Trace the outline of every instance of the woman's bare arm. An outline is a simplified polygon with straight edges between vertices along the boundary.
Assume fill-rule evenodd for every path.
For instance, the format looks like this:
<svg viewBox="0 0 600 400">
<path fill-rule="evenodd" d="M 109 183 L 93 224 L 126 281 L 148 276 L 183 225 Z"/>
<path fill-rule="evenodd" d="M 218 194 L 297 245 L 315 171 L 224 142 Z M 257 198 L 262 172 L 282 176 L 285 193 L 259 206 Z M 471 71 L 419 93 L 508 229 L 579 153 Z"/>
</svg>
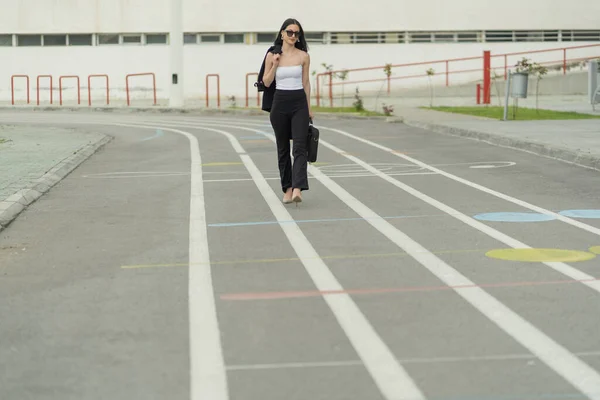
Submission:
<svg viewBox="0 0 600 400">
<path fill-rule="evenodd" d="M 275 77 L 275 73 L 279 63 L 279 59 L 280 55 L 279 54 L 275 55 L 269 52 L 266 59 L 265 64 L 265 71 L 267 71 L 263 76 L 263 82 L 266 87 L 270 87 L 273 82 Z"/>
</svg>

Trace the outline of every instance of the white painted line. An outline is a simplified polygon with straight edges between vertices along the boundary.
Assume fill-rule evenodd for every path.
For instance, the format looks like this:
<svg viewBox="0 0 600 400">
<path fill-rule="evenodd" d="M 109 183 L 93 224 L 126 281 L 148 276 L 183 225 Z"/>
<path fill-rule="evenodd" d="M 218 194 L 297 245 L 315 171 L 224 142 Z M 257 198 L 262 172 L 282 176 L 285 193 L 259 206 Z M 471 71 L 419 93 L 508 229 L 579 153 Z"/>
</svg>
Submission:
<svg viewBox="0 0 600 400">
<path fill-rule="evenodd" d="M 513 354 L 480 356 L 452 357 L 414 358 L 399 359 L 399 362 L 404 365 L 413 364 L 429 364 L 452 363 L 470 363 L 500 361 L 499 362 L 521 360 L 538 360 L 533 354 Z M 301 362 L 261 364 L 230 365 L 226 367 L 228 371 L 242 371 L 265 370 L 312 368 L 326 368 L 362 366 L 362 362 L 358 360 L 351 360 L 347 361 L 317 362 Z M 595 357 L 600 356 L 600 352 L 580 352 L 575 355 L 582 357 Z"/>
<path fill-rule="evenodd" d="M 364 174 L 362 175 L 327 175 L 331 178 L 341 179 L 341 178 L 345 179 L 350 178 L 368 178 L 377 177 L 377 175 L 369 174 Z M 204 180 L 204 183 L 229 182 L 233 182 L 252 181 L 254 180 L 250 178 L 241 178 L 239 179 L 218 179 Z M 403 173 L 396 174 L 389 174 L 389 176 L 401 176 L 424 175 L 437 175 L 434 173 L 409 173 L 407 174 Z M 264 179 L 268 180 L 280 180 L 280 177 L 270 177 Z M 314 178 L 309 176 L 309 179 L 314 179 Z"/>
<path fill-rule="evenodd" d="M 180 134 L 188 138 L 190 145 L 191 167 L 190 217 L 189 232 L 189 310 L 190 332 L 190 368 L 191 400 L 228 400 L 228 389 L 215 304 L 211 273 L 203 188 L 201 159 L 198 140 L 195 136 L 187 132 L 171 128 L 111 123 L 111 125 L 140 128 L 160 129 Z"/>
<path fill-rule="evenodd" d="M 487 235 L 513 248 L 531 248 L 530 246 L 511 237 L 473 218 L 468 216 L 433 198 L 395 179 L 356 157 L 348 154 L 343 150 L 321 139 L 322 145 L 352 161 L 365 170 L 383 179 L 419 199 L 448 214 Z M 595 280 L 594 277 L 579 270 L 565 263 L 559 262 L 545 262 L 544 264 L 556 271 L 568 277 L 578 281 L 590 288 L 600 293 L 600 281 Z M 444 172 L 424 163 L 419 164 L 423 169 Z M 354 136 L 344 131 L 327 127 L 326 129 L 345 135 Z M 237 128 L 256 132 L 256 129 L 239 127 Z M 550 214 L 560 215 L 553 212 L 548 211 Z M 319 173 L 325 176 L 321 170 Z M 270 137 L 271 141 L 276 139 Z M 375 143 L 372 144 L 379 146 Z"/>
<path fill-rule="evenodd" d="M 425 398 L 414 382 L 398 362 L 349 295 L 344 294 L 333 296 L 322 296 L 326 302 L 385 398 L 391 400 L 399 400 L 408 398 L 417 400 Z M 239 155 L 267 204 L 278 221 L 287 222 L 279 224 L 318 290 L 344 290 L 341 285 L 318 254 L 296 223 L 286 223 L 294 219 L 264 178 L 260 171 L 233 135 L 225 131 L 197 125 L 198 129 L 208 130 L 225 135 Z"/>
<path fill-rule="evenodd" d="M 386 174 L 369 164 L 354 156 L 348 154 L 343 150 L 323 140 L 319 140 L 322 145 L 352 161 L 359 166 L 410 194 L 487 235 L 513 248 L 531 248 L 530 246 L 511 237 L 473 218 L 466 215 L 397 180 Z M 600 282 L 594 277 L 579 270 L 565 263 L 559 262 L 544 262 L 544 264 L 556 271 L 568 277 L 578 281 L 595 291 L 600 293 Z M 424 163 L 419 164 L 423 169 L 444 172 Z M 344 135 L 348 135 L 354 138 L 354 136 L 344 131 L 331 128 L 324 128 Z M 256 129 L 241 127 L 236 127 L 239 129 L 258 132 Z M 311 167 L 311 171 L 317 171 L 322 176 L 327 176 L 321 171 Z M 219 125 L 226 127 L 234 127 L 230 125 Z M 269 136 L 270 140 L 275 141 L 274 137 Z M 556 215 L 560 215 L 549 211 L 547 212 Z M 311 174 L 314 176 L 318 178 L 317 174 Z M 193 127 L 195 125 L 184 125 Z M 378 144 L 373 143 L 377 148 Z"/>
<path fill-rule="evenodd" d="M 600 374 L 536 327 L 513 311 L 459 272 L 377 214 L 316 168 L 309 166 L 310 173 L 314 176 L 329 190 L 386 237 L 420 263 L 435 276 L 447 285 L 466 301 L 479 311 L 515 340 L 535 355 L 560 376 L 579 390 L 593 400 L 600 400 L 600 394 L 597 390 L 600 386 Z M 335 151 L 342 151 L 322 140 L 321 144 Z M 282 225 L 283 228 L 291 225 Z"/>
<path fill-rule="evenodd" d="M 310 168 L 312 173 L 320 180 L 322 184 L 384 235 L 418 261 L 435 276 L 449 286 L 465 300 L 509 335 L 535 355 L 559 375 L 593 400 L 600 400 L 600 394 L 597 390 L 600 386 L 600 374 L 530 323 L 481 288 L 474 287 L 468 288 L 459 288 L 459 286 L 472 286 L 476 284 L 466 277 L 375 213 L 342 188 L 334 181 L 321 174 L 317 169 Z"/>
<path fill-rule="evenodd" d="M 303 368 L 344 367 L 353 366 L 361 366 L 364 364 L 359 360 L 354 361 L 323 362 L 308 362 L 288 363 L 266 364 L 233 365 L 228 366 L 225 368 L 229 371 L 275 370 L 280 369 Z"/>
<path fill-rule="evenodd" d="M 447 205 L 378 170 L 369 164 L 354 156 L 344 155 L 345 157 L 388 182 L 417 198 L 479 231 L 513 248 L 531 248 L 530 246 L 483 223 L 471 217 L 466 215 Z M 599 293 L 600 293 L 600 282 L 594 277 L 579 270 L 567 264 L 560 262 L 544 262 L 544 264 L 556 271 L 566 276 L 578 281 Z M 320 144 L 339 154 L 343 154 L 343 150 L 321 139 Z"/>
<path fill-rule="evenodd" d="M 395 153 L 393 149 L 368 140 L 338 129 L 326 127 L 320 125 L 317 127 L 335 132 L 382 150 L 429 170 L 437 173 L 455 181 L 462 183 L 468 186 L 481 191 L 531 210 L 551 216 L 566 223 L 597 235 L 600 235 L 600 228 L 592 226 L 554 212 L 532 204 L 507 195 L 449 173 L 410 157 L 402 154 Z"/>
</svg>

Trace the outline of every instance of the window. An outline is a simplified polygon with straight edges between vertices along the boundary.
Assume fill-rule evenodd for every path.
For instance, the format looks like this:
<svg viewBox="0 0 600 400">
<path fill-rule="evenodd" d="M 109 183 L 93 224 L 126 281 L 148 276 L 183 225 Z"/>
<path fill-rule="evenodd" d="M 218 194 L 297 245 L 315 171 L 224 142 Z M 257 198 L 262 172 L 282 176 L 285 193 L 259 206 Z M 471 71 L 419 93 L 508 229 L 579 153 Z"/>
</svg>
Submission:
<svg viewBox="0 0 600 400">
<path fill-rule="evenodd" d="M 361 43 L 379 43 L 380 41 L 380 34 L 377 32 L 362 32 L 354 35 L 354 43 L 360 44 Z"/>
<path fill-rule="evenodd" d="M 146 44 L 167 44 L 167 34 L 146 34 Z"/>
<path fill-rule="evenodd" d="M 119 35 L 117 34 L 102 34 L 98 35 L 98 44 L 101 45 L 115 44 L 119 44 Z"/>
<path fill-rule="evenodd" d="M 554 42 L 558 41 L 559 33 L 560 32 L 556 30 L 554 31 L 543 31 L 542 34 L 543 39 L 542 40 L 546 42 Z"/>
<path fill-rule="evenodd" d="M 352 43 L 353 37 L 352 39 L 352 34 L 348 33 L 344 33 L 339 32 L 335 33 L 331 33 L 331 43 L 342 44 L 347 44 Z"/>
<path fill-rule="evenodd" d="M 91 46 L 92 44 L 92 35 L 90 34 L 74 34 L 68 36 L 68 42 L 70 46 Z"/>
<path fill-rule="evenodd" d="M 455 34 L 453 33 L 434 33 L 434 41 L 437 42 L 447 42 L 445 43 L 451 42 L 455 42 Z"/>
<path fill-rule="evenodd" d="M 272 33 L 258 33 L 256 36 L 256 42 L 259 43 L 273 43 L 276 38 L 276 36 Z"/>
<path fill-rule="evenodd" d="M 42 42 L 41 37 L 41 35 L 17 35 L 17 46 L 41 46 Z"/>
<path fill-rule="evenodd" d="M 543 40 L 543 32 L 539 31 L 516 31 L 514 35 L 515 39 L 515 41 L 520 42 L 539 42 Z"/>
<path fill-rule="evenodd" d="M 583 31 L 579 30 L 581 31 L 573 31 L 572 34 L 572 40 L 575 41 L 599 41 L 600 39 L 600 31 Z"/>
<path fill-rule="evenodd" d="M 203 34 L 199 36 L 202 43 L 220 43 L 221 41 L 221 35 L 217 34 Z"/>
<path fill-rule="evenodd" d="M 385 43 L 403 43 L 404 41 L 404 33 L 386 32 L 384 35 L 384 39 Z"/>
<path fill-rule="evenodd" d="M 417 43 L 432 42 L 432 35 L 431 33 L 419 32 L 411 32 L 409 35 L 410 39 L 410 42 Z"/>
<path fill-rule="evenodd" d="M 66 46 L 67 38 L 66 40 L 66 35 L 45 35 L 43 36 L 44 40 L 44 46 Z"/>
<path fill-rule="evenodd" d="M 240 33 L 238 34 L 225 34 L 224 37 L 224 42 L 227 43 L 244 43 L 244 34 Z"/>
<path fill-rule="evenodd" d="M 142 40 L 141 35 L 123 35 L 123 43 L 126 44 L 141 44 L 142 42 Z"/>
<path fill-rule="evenodd" d="M 186 33 L 185 35 L 184 33 L 184 44 L 197 44 L 197 34 Z"/>
<path fill-rule="evenodd" d="M 476 32 L 468 32 L 460 33 L 460 31 L 457 35 L 457 41 L 460 42 L 479 42 L 480 40 L 480 35 Z"/>
<path fill-rule="evenodd" d="M 324 36 L 325 35 L 321 32 L 305 32 L 304 34 L 305 40 L 309 43 L 325 43 Z"/>
<path fill-rule="evenodd" d="M 488 42 L 512 42 L 513 40 L 513 31 L 486 31 L 485 34 L 485 40 Z"/>
<path fill-rule="evenodd" d="M 0 46 L 12 46 L 13 44 L 12 40 L 12 35 L 7 34 L 4 34 L 0 35 Z"/>
</svg>

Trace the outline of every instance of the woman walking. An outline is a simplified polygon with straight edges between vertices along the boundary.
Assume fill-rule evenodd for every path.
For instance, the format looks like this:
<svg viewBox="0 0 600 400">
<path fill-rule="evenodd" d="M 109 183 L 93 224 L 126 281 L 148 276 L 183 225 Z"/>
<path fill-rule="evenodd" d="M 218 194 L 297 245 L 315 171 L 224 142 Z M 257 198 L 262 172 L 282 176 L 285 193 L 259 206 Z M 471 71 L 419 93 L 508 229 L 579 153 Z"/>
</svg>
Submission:
<svg viewBox="0 0 600 400">
<path fill-rule="evenodd" d="M 268 53 L 265 60 L 265 70 L 262 82 L 269 88 L 274 82 L 276 86 L 270 113 L 270 121 L 275 133 L 277 148 L 279 169 L 282 189 L 284 193 L 283 203 L 302 202 L 301 192 L 309 189 L 307 174 L 307 138 L 310 120 L 314 116 L 310 107 L 310 81 L 309 76 L 310 58 L 308 54 L 308 49 L 301 24 L 296 19 L 287 19 L 282 25 L 274 44 L 274 50 Z M 293 142 L 293 152 L 294 162 L 292 166 L 290 154 L 290 138 Z"/>
</svg>

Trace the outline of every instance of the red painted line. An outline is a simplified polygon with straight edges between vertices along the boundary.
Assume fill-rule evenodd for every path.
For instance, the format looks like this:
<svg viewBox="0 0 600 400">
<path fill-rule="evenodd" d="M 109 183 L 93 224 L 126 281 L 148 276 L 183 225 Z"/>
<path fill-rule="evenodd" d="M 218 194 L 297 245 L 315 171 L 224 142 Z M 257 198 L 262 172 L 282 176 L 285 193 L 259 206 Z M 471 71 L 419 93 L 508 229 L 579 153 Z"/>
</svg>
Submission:
<svg viewBox="0 0 600 400">
<path fill-rule="evenodd" d="M 443 291 L 458 289 L 504 287 L 540 286 L 547 285 L 555 285 L 579 283 L 596 281 L 600 280 L 600 278 L 595 279 L 573 280 L 547 281 L 533 282 L 515 282 L 493 283 L 477 285 L 441 286 L 432 286 L 389 288 L 357 289 L 352 289 L 340 291 L 299 291 L 240 293 L 226 294 L 219 296 L 223 300 L 237 301 L 260 300 L 271 300 L 295 298 L 318 297 L 328 295 L 351 294 L 380 294 L 391 293 L 414 292 Z"/>
</svg>

